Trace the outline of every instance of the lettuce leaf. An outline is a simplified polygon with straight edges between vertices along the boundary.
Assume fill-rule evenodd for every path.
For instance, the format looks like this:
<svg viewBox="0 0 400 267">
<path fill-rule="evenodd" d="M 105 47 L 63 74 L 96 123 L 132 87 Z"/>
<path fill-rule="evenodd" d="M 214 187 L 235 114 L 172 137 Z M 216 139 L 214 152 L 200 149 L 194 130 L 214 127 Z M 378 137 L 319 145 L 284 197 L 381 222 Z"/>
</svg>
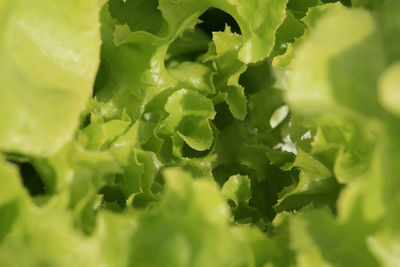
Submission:
<svg viewBox="0 0 400 267">
<path fill-rule="evenodd" d="M 99 3 L 94 0 L 75 2 L 57 2 L 44 0 L 32 1 L 3 1 L 0 7 L 1 12 L 0 34 L 1 38 L 0 53 L 0 79 L 2 84 L 0 110 L 1 123 L 0 134 L 0 147 L 3 151 L 26 154 L 34 156 L 46 156 L 54 153 L 71 140 L 78 125 L 78 119 L 91 95 L 93 83 L 99 62 L 100 45 L 99 22 Z"/>
<path fill-rule="evenodd" d="M 228 0 L 203 1 L 185 0 L 112 0 L 92 1 L 0 0 L 0 134 L 0 266 L 360 266 L 399 266 L 400 144 L 398 136 L 400 125 L 398 102 L 400 80 L 399 5 L 397 0 L 368 1 Z"/>
</svg>

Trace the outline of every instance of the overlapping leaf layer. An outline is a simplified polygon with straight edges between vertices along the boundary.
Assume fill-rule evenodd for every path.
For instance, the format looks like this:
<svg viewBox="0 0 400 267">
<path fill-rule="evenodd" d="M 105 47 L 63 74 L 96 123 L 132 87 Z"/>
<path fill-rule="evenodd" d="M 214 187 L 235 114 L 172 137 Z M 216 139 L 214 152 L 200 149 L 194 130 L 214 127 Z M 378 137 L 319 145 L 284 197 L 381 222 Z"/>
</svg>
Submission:
<svg viewBox="0 0 400 267">
<path fill-rule="evenodd" d="M 358 266 L 400 266 L 400 114 L 400 3 L 396 0 L 345 0 L 341 1 L 301 0 L 116 0 L 102 1 L 4 0 L 0 5 L 0 266 L 11 266 Z"/>
</svg>

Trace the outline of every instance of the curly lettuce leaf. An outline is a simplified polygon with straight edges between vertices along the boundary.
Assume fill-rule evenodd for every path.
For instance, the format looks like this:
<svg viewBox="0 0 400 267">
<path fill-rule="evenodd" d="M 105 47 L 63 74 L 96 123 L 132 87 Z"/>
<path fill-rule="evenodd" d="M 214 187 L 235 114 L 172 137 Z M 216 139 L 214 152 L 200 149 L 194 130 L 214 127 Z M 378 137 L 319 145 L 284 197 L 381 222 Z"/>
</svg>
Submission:
<svg viewBox="0 0 400 267">
<path fill-rule="evenodd" d="M 332 6 L 320 19 L 309 37 L 298 50 L 292 66 L 293 72 L 289 81 L 290 89 L 286 97 L 296 112 L 309 115 L 317 114 L 321 111 L 328 113 L 340 111 L 345 112 L 355 111 L 370 115 L 380 114 L 381 109 L 376 100 L 377 96 L 376 80 L 384 67 L 384 57 L 381 44 L 376 33 L 376 24 L 372 16 L 368 12 L 361 10 L 353 10 L 339 6 Z M 373 66 L 368 66 L 367 57 L 372 54 L 376 55 Z M 337 19 L 342 22 L 338 26 Z M 352 75 L 347 74 L 351 71 Z"/>
<path fill-rule="evenodd" d="M 5 1 L 0 7 L 0 12 L 5 14 L 0 23 L 0 80 L 3 88 L 0 93 L 0 149 L 4 151 L 39 156 L 46 156 L 54 153 L 71 140 L 78 125 L 79 115 L 83 111 L 92 91 L 93 84 L 99 62 L 100 45 L 99 22 L 99 3 L 94 0 L 76 2 L 46 1 L 48 0 L 28 1 Z"/>
</svg>

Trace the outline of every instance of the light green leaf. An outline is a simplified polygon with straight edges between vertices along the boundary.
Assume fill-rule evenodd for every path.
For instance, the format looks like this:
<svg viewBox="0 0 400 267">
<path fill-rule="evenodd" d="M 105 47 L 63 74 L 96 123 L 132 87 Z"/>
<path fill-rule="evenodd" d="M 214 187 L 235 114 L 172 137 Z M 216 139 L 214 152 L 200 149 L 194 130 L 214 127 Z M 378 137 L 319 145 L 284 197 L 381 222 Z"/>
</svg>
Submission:
<svg viewBox="0 0 400 267">
<path fill-rule="evenodd" d="M 234 175 L 229 178 L 229 179 L 224 185 L 222 188 L 222 193 L 226 198 L 230 199 L 235 202 L 236 206 L 237 204 L 238 206 L 239 202 L 248 203 L 251 197 L 250 181 L 248 177 L 246 176 L 238 175 Z"/>
<path fill-rule="evenodd" d="M 394 267 L 400 265 L 400 237 L 398 234 L 394 235 L 388 231 L 385 230 L 380 233 L 376 234 L 372 236 L 367 239 L 369 249 L 378 260 L 382 266 L 389 267 Z"/>
<path fill-rule="evenodd" d="M 399 62 L 392 65 L 387 69 L 385 71 L 382 75 L 379 81 L 379 97 L 380 101 L 385 108 L 389 111 L 395 113 L 396 115 L 400 115 L 400 109 L 399 105 L 400 97 L 400 62 Z"/>
<path fill-rule="evenodd" d="M 99 248 L 102 252 L 101 257 L 104 263 L 108 264 L 111 267 L 124 267 L 128 265 L 129 259 L 129 244 L 131 241 L 131 236 L 137 225 L 137 219 L 132 216 L 128 216 L 105 211 L 102 211 L 98 217 L 98 226 L 94 235 L 94 239 L 98 242 Z"/>
<path fill-rule="evenodd" d="M 377 28 L 373 18 L 368 12 L 361 10 L 353 10 L 336 5 L 329 8 L 317 22 L 308 39 L 303 42 L 292 65 L 293 71 L 289 83 L 289 90 L 287 98 L 295 111 L 311 116 L 323 113 L 358 111 L 370 115 L 377 114 L 381 111 L 377 101 L 376 79 L 382 70 L 384 62 L 381 44 L 375 32 Z M 370 66 L 367 59 L 370 54 L 374 55 L 374 64 Z"/>
<path fill-rule="evenodd" d="M 281 167 L 285 169 L 290 169 L 296 167 L 300 169 L 299 180 L 297 185 L 292 185 L 281 192 L 281 197 L 278 201 L 275 207 L 277 211 L 297 209 L 312 203 L 315 206 L 320 206 L 327 205 L 334 208 L 338 190 L 338 185 L 332 175 L 331 171 L 319 161 L 299 148 L 298 153 L 294 162 L 288 166 Z"/>
<path fill-rule="evenodd" d="M 379 266 L 376 260 L 368 250 L 367 246 L 366 237 L 373 231 L 374 227 L 364 223 L 357 213 L 353 214 L 351 220 L 344 224 L 338 224 L 327 209 L 316 211 L 308 211 L 293 217 L 290 223 L 290 227 L 292 238 L 291 245 L 294 250 L 298 251 L 297 258 L 297 266 Z"/>
<path fill-rule="evenodd" d="M 203 64 L 188 62 L 183 62 L 175 66 L 168 68 L 168 72 L 178 81 L 178 86 L 184 88 L 195 90 L 202 94 L 211 94 L 215 92 L 214 84 L 213 83 L 213 79 L 214 71 L 209 67 Z"/>
<path fill-rule="evenodd" d="M 0 91 L 0 149 L 5 151 L 29 154 L 39 156 L 45 156 L 55 152 L 71 139 L 78 125 L 79 114 L 83 111 L 91 93 L 99 60 L 100 46 L 99 21 L 99 3 L 95 0 L 86 0 L 77 2 L 40 0 L 31 1 L 20 0 L 16 1 L 7 1 L 1 5 L 0 9 L 6 8 L 7 13 L 0 24 L 0 81 L 3 87 Z"/>
<path fill-rule="evenodd" d="M 59 195 L 40 208 L 29 207 L 21 213 L 14 229 L 6 238 L 0 246 L 0 262 L 6 266 L 30 266 L 37 267 L 46 265 L 53 266 L 95 266 L 100 264 L 99 251 L 96 244 L 90 239 L 86 238 L 72 226 L 70 213 L 65 210 L 66 204 L 66 200 L 65 195 Z M 63 242 L 58 241 L 63 240 Z"/>
<path fill-rule="evenodd" d="M 213 141 L 213 136 L 211 127 L 209 121 L 214 118 L 215 114 L 214 108 L 212 102 L 207 98 L 194 91 L 185 89 L 181 89 L 170 96 L 165 106 L 165 109 L 169 114 L 168 118 L 163 121 L 160 127 L 162 132 L 172 134 L 175 130 L 189 146 L 199 151 L 209 149 Z"/>
</svg>

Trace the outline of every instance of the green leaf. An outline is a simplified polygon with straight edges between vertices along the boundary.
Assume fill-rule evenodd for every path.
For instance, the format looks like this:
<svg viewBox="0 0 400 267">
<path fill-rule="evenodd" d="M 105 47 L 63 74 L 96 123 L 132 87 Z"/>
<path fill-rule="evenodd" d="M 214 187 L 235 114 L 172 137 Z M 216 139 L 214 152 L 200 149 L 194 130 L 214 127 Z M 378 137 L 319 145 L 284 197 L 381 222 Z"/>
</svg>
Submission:
<svg viewBox="0 0 400 267">
<path fill-rule="evenodd" d="M 236 206 L 237 204 L 238 206 L 239 202 L 248 203 L 251 197 L 250 181 L 248 177 L 246 176 L 238 175 L 234 175 L 229 178 L 229 179 L 224 185 L 221 192 L 226 198 L 231 200 L 235 202 Z"/>
<path fill-rule="evenodd" d="M 310 7 L 320 4 L 320 1 L 318 0 L 289 0 L 287 6 L 288 9 L 292 11 L 294 15 L 298 18 L 302 17 L 306 14 Z"/>
<path fill-rule="evenodd" d="M 238 54 L 238 58 L 244 63 L 255 63 L 267 57 L 271 51 L 273 47 L 275 39 L 275 32 L 285 17 L 285 11 L 286 1 L 277 0 L 265 1 L 260 0 L 249 2 L 245 4 L 238 0 L 234 0 L 233 3 L 237 5 L 237 11 L 233 12 L 232 10 L 233 16 L 238 22 L 243 34 L 244 39 L 244 43 Z M 236 12 L 239 14 L 235 17 Z M 254 33 L 251 36 L 250 33 Z"/>
<path fill-rule="evenodd" d="M 135 229 L 136 219 L 133 217 L 114 213 L 106 211 L 102 211 L 98 217 L 98 226 L 94 235 L 95 240 L 98 242 L 99 247 L 102 252 L 101 256 L 105 263 L 109 264 L 109 266 L 118 267 L 127 266 L 129 261 L 129 252 L 131 236 Z"/>
<path fill-rule="evenodd" d="M 230 27 L 227 26 L 224 32 L 213 32 L 213 43 L 215 46 L 215 54 L 206 60 L 215 59 L 216 67 L 219 74 L 215 78 L 216 89 L 221 92 L 222 95 L 228 105 L 230 110 L 234 117 L 243 120 L 247 113 L 247 102 L 243 87 L 238 83 L 240 75 L 246 70 L 246 66 L 237 58 L 240 46 L 243 42 L 243 37 L 235 33 L 232 33 Z"/>
<path fill-rule="evenodd" d="M 382 0 L 352 0 L 351 2 L 353 7 L 365 7 L 370 8 L 377 7 L 386 1 Z"/>
<path fill-rule="evenodd" d="M 4 7 L 6 14 L 0 25 L 0 80 L 3 87 L 0 93 L 0 149 L 4 151 L 28 154 L 38 156 L 45 156 L 55 153 L 65 144 L 72 139 L 73 134 L 77 127 L 80 113 L 84 110 L 86 103 L 91 94 L 99 59 L 100 47 L 99 20 L 98 16 L 99 4 L 96 0 L 88 0 L 76 2 L 57 2 L 45 0 L 28 1 L 19 0 L 17 1 L 7 1 L 0 6 L 0 13 Z"/>
<path fill-rule="evenodd" d="M 316 211 L 308 211 L 293 217 L 290 223 L 290 228 L 292 237 L 291 246 L 294 250 L 298 251 L 297 258 L 297 266 L 379 266 L 377 261 L 368 250 L 367 245 L 366 238 L 374 229 L 374 227 L 363 222 L 362 217 L 358 217 L 357 213 L 353 214 L 351 220 L 343 224 L 336 222 L 327 209 Z"/>
<path fill-rule="evenodd" d="M 275 207 L 277 211 L 298 209 L 309 204 L 313 204 L 315 207 L 326 205 L 334 207 L 338 191 L 338 185 L 336 181 L 333 177 L 331 171 L 319 161 L 314 158 L 300 149 L 298 149 L 298 153 L 294 162 L 288 166 L 282 167 L 285 169 L 290 169 L 296 167 L 300 169 L 299 181 L 296 186 L 292 185 L 281 192 L 281 197 L 278 201 Z"/>
<path fill-rule="evenodd" d="M 0 262 L 7 266 L 72 266 L 81 266 L 96 265 L 100 264 L 100 255 L 97 248 L 97 244 L 91 240 L 86 238 L 79 232 L 74 229 L 71 223 L 71 216 L 65 209 L 65 204 L 66 200 L 65 195 L 59 195 L 40 208 L 29 207 L 20 214 L 13 231 L 9 234 L 0 246 Z M 63 243 L 58 241 L 63 239 Z"/>
<path fill-rule="evenodd" d="M 163 22 L 160 10 L 157 9 L 158 4 L 158 0 L 144 0 L 136 1 L 111 0 L 109 3 L 110 8 L 110 12 L 113 17 L 117 19 L 120 24 L 127 24 L 132 31 L 145 31 L 153 33 L 157 32 L 161 27 Z"/>
<path fill-rule="evenodd" d="M 106 148 L 112 142 L 118 137 L 123 134 L 129 125 L 129 122 L 121 120 L 111 120 L 104 123 L 99 123 L 95 122 L 91 123 L 88 127 L 79 132 L 79 136 L 78 138 L 79 142 L 85 147 L 90 150 L 98 150 Z"/>
<path fill-rule="evenodd" d="M 0 266 L 288 266 L 397 266 L 399 261 L 400 155 L 398 93 L 399 59 L 399 5 L 397 0 L 374 1 L 362 0 L 221 0 L 207 1 L 185 0 L 88 0 L 68 2 L 43 0 L 0 0 L 0 115 L 0 208 Z M 46 190 L 39 195 L 31 188 L 44 186 Z M 215 19 L 212 14 L 223 14 Z"/>
<path fill-rule="evenodd" d="M 168 67 L 168 71 L 178 82 L 178 86 L 184 88 L 195 90 L 203 94 L 211 94 L 215 92 L 214 84 L 213 83 L 213 79 L 214 71 L 209 67 L 203 64 L 188 62 L 183 62 L 175 66 Z"/>
<path fill-rule="evenodd" d="M 364 1 L 377 6 L 378 15 L 377 20 L 379 24 L 379 28 L 383 38 L 383 45 L 385 49 L 386 58 L 389 63 L 393 63 L 400 60 L 400 49 L 398 45 L 400 40 L 399 36 L 400 30 L 400 20 L 397 14 L 399 13 L 400 9 L 400 3 L 395 0 L 388 0 L 384 1 L 377 1 L 373 2 L 369 1 Z"/>
<path fill-rule="evenodd" d="M 138 220 L 134 232 L 131 236 L 130 246 L 129 263 L 137 265 L 172 266 L 238 266 L 249 265 L 260 266 L 269 261 L 278 260 L 279 251 L 274 242 L 268 239 L 255 229 L 234 227 L 228 224 L 229 209 L 220 195 L 216 186 L 210 180 L 202 179 L 192 180 L 189 174 L 178 169 L 165 169 L 166 186 L 164 194 L 158 207 L 152 211 L 142 214 Z M 265 254 L 262 248 L 267 249 Z"/>
<path fill-rule="evenodd" d="M 0 186 L 1 190 L 0 199 L 0 244 L 11 229 L 25 203 L 26 199 L 26 193 L 24 190 L 20 181 L 20 178 L 16 167 L 11 164 L 6 162 L 1 156 L 0 158 Z"/>
<path fill-rule="evenodd" d="M 399 242 L 400 238 L 396 232 L 395 236 L 394 234 L 387 230 L 383 230 L 368 238 L 367 241 L 368 246 L 372 254 L 376 257 L 379 262 L 381 266 L 385 266 L 389 267 L 398 265 L 400 263 L 399 250 L 399 246 L 400 246 Z"/>
<path fill-rule="evenodd" d="M 385 71 L 380 78 L 379 83 L 379 97 L 380 101 L 385 108 L 389 111 L 398 115 L 400 114 L 400 109 L 398 103 L 400 99 L 400 61 L 388 67 Z"/>
<path fill-rule="evenodd" d="M 289 102 L 296 111 L 307 115 L 320 114 L 321 111 L 325 113 L 357 111 L 370 115 L 376 115 L 381 111 L 377 100 L 376 80 L 383 68 L 384 60 L 381 44 L 375 32 L 376 26 L 372 16 L 368 12 L 360 10 L 352 10 L 339 6 L 332 6 L 318 21 L 309 38 L 302 44 L 292 65 L 293 73 L 289 82 L 290 89 L 287 97 Z M 375 59 L 373 66 L 368 66 L 367 56 L 374 53 Z M 354 75 L 347 75 L 350 71 Z M 341 23 L 337 24 L 338 19 Z"/>
<path fill-rule="evenodd" d="M 299 21 L 291 11 L 287 10 L 287 14 L 285 19 L 281 25 L 278 29 L 276 34 L 276 38 L 274 50 L 276 50 L 275 54 L 279 54 L 284 51 L 288 44 L 294 42 L 296 38 L 298 38 L 302 36 L 304 32 L 305 28 L 305 25 Z"/>
<path fill-rule="evenodd" d="M 165 109 L 170 115 L 162 122 L 160 131 L 171 134 L 176 130 L 185 142 L 191 147 L 200 151 L 209 149 L 213 141 L 213 135 L 209 120 L 213 119 L 215 115 L 214 107 L 211 101 L 207 98 L 194 91 L 185 89 L 181 89 L 170 96 L 165 106 Z"/>
<path fill-rule="evenodd" d="M 168 53 L 167 58 L 171 57 L 173 59 L 178 57 L 179 59 L 183 56 L 191 56 L 194 54 L 203 53 L 207 51 L 210 40 L 209 36 L 205 32 L 200 29 L 196 28 L 194 30 L 189 28 L 183 32 L 181 36 L 180 36 L 171 43 L 168 49 Z"/>
<path fill-rule="evenodd" d="M 357 170 L 361 164 L 354 164 L 353 168 L 358 176 L 352 177 L 353 181 L 350 185 L 343 190 L 339 198 L 337 203 L 339 211 L 338 215 L 341 220 L 345 220 L 349 217 L 351 217 L 353 213 L 358 212 L 362 214 L 365 222 L 376 222 L 384 216 L 386 209 L 384 193 L 385 181 L 387 178 L 383 176 L 384 170 L 383 171 L 384 166 L 382 160 L 382 153 L 383 153 L 381 145 L 377 145 L 374 150 L 370 160 L 369 166 L 361 172 Z M 339 181 L 342 179 L 338 176 Z"/>
<path fill-rule="evenodd" d="M 3 204 L 15 200 L 19 198 L 23 198 L 25 193 L 23 189 L 22 190 L 22 185 L 20 179 L 17 168 L 12 164 L 8 162 L 7 163 L 1 155 L 0 160 L 0 179 L 2 191 L 0 195 L 0 203 Z"/>
</svg>

